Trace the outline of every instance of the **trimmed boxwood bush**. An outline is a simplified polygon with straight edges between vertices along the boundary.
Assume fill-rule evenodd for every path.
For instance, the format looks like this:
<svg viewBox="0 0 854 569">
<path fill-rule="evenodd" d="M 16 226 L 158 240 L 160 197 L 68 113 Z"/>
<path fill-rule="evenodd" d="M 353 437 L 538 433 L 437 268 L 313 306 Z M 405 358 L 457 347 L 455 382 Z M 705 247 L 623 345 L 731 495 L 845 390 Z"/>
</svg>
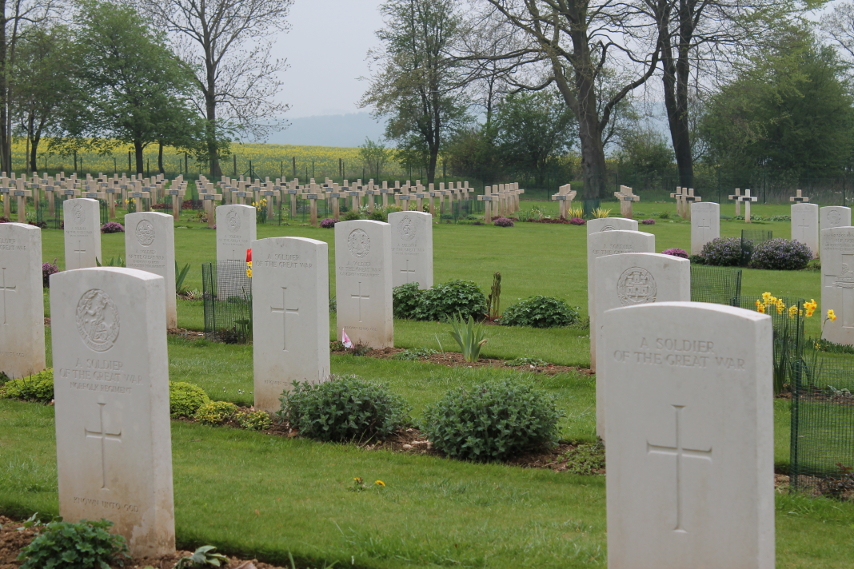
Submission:
<svg viewBox="0 0 854 569">
<path fill-rule="evenodd" d="M 529 450 L 535 450 L 554 443 L 557 438 L 559 420 L 563 414 L 556 408 L 553 396 L 533 389 L 529 386 L 507 379 L 485 383 L 468 388 L 460 388 L 450 391 L 439 401 L 425 409 L 421 429 L 436 449 L 453 458 L 482 462 L 506 460 Z"/>
<path fill-rule="evenodd" d="M 812 252 L 806 244 L 793 240 L 781 238 L 776 238 L 759 243 L 755 248 L 751 257 L 750 266 L 754 268 L 773 270 L 799 270 L 805 268 L 812 258 Z"/>
<path fill-rule="evenodd" d="M 0 387 L 0 398 L 17 399 L 25 401 L 48 402 L 54 399 L 54 387 L 53 368 L 32 375 L 10 380 Z"/>
<path fill-rule="evenodd" d="M 577 310 L 569 306 L 564 300 L 538 295 L 523 300 L 507 308 L 499 319 L 500 325 L 511 326 L 525 326 L 537 328 L 547 328 L 567 326 L 578 320 L 579 314 Z"/>
<path fill-rule="evenodd" d="M 206 393 L 199 387 L 193 384 L 185 382 L 169 382 L 170 400 L 170 414 L 172 418 L 185 417 L 193 417 L 201 406 L 210 403 L 210 399 Z"/>
<path fill-rule="evenodd" d="M 317 440 L 338 442 L 355 441 L 363 442 L 374 439 L 383 440 L 407 422 L 409 408 L 403 400 L 383 385 L 365 382 L 355 376 L 335 376 L 329 381 L 314 385 L 306 382 L 294 382 L 294 390 L 282 394 L 279 416 L 285 420 L 303 436 Z"/>
<path fill-rule="evenodd" d="M 729 237 L 727 238 L 717 238 L 710 241 L 704 245 L 700 255 L 703 259 L 703 264 L 717 266 L 738 266 L 750 259 L 753 249 L 753 241 L 744 241 L 744 253 L 742 250 L 742 239 L 738 237 Z"/>
</svg>

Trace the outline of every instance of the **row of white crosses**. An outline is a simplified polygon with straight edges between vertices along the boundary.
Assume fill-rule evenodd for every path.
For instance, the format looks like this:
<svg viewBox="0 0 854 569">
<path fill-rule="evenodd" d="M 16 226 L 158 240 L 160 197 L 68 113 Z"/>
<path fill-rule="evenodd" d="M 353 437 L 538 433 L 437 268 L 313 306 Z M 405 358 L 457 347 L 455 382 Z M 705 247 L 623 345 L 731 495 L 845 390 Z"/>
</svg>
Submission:
<svg viewBox="0 0 854 569">
<path fill-rule="evenodd" d="M 559 202 L 560 211 L 559 215 L 560 219 L 566 219 L 573 200 L 578 192 L 571 190 L 571 184 L 565 184 L 567 185 L 560 186 L 558 192 L 551 196 L 551 200 Z"/>
<path fill-rule="evenodd" d="M 493 217 L 505 217 L 511 215 L 520 209 L 520 196 L 525 190 L 518 187 L 518 183 L 512 183 L 493 186 L 485 186 L 483 195 L 477 196 L 477 200 L 484 202 L 484 223 L 490 223 Z"/>
<path fill-rule="evenodd" d="M 670 197 L 675 198 L 677 203 L 677 214 L 684 219 L 690 219 L 691 215 L 691 203 L 702 201 L 702 197 L 694 195 L 694 188 L 686 188 L 677 186 L 675 192 L 670 194 Z"/>
</svg>

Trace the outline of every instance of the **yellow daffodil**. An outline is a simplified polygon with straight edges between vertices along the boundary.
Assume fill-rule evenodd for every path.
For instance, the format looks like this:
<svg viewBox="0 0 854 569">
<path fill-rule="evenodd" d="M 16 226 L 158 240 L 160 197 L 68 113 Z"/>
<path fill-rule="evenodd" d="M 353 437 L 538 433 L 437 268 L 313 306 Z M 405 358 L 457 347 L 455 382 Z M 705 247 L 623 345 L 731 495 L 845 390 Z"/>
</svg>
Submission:
<svg viewBox="0 0 854 569">
<path fill-rule="evenodd" d="M 786 306 L 782 299 L 778 299 L 775 304 L 778 314 L 782 314 L 783 312 L 786 308 Z"/>
<path fill-rule="evenodd" d="M 827 318 L 831 321 L 836 321 L 837 318 L 833 309 L 829 309 L 827 312 Z"/>
<path fill-rule="evenodd" d="M 376 480 L 375 483 L 375 485 L 383 487 L 387 486 L 386 485 L 382 480 Z"/>
<path fill-rule="evenodd" d="M 757 312 L 765 314 L 764 313 L 766 312 L 764 304 L 758 300 L 756 302 L 756 308 Z"/>
<path fill-rule="evenodd" d="M 799 315 L 800 312 L 797 305 L 793 305 L 788 308 L 789 318 L 793 318 L 798 315 Z"/>
</svg>

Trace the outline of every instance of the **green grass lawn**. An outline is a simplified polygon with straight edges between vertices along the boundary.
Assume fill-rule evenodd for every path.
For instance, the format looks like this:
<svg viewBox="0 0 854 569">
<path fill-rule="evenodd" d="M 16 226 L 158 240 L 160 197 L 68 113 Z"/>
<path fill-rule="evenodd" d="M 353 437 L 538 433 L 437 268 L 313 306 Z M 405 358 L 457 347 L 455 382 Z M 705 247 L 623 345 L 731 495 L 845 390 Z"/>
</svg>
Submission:
<svg viewBox="0 0 854 569">
<path fill-rule="evenodd" d="M 179 545 L 189 548 L 210 543 L 224 550 L 287 565 L 290 553 L 301 567 L 446 567 L 605 567 L 605 479 L 495 465 L 478 465 L 431 457 L 403 455 L 179 422 L 172 422 L 176 517 Z M 486 292 L 496 271 L 502 274 L 502 309 L 521 298 L 539 294 L 563 298 L 586 315 L 586 233 L 584 227 L 520 223 L 514 228 L 441 224 L 434 226 L 435 283 L 457 278 L 473 280 Z M 481 368 L 447 368 L 426 363 L 368 359 L 346 355 L 332 357 L 332 371 L 382 382 L 406 399 L 417 422 L 426 406 L 454 387 L 510 375 L 552 393 L 565 415 L 560 424 L 560 437 L 579 442 L 595 440 L 595 379 L 575 372 L 549 376 Z M 55 443 L 52 407 L 0 400 L 0 512 L 14 514 L 57 513 Z M 783 494 L 777 496 L 777 566 L 799 568 L 849 567 L 854 543 L 854 504 Z M 227 345 L 169 337 L 170 380 L 195 382 L 214 398 L 244 404 L 252 403 L 252 346 Z M 563 365 L 589 365 L 589 337 L 583 328 L 540 330 L 489 326 L 483 356 L 498 358 L 532 357 Z M 776 295 L 819 299 L 820 272 L 782 272 L 745 269 L 742 293 L 748 298 L 768 291 Z M 178 264 L 191 263 L 190 286 L 201 289 L 200 264 L 215 257 L 215 232 L 190 224 L 191 228 L 175 230 Z M 676 208 L 672 203 L 640 203 L 635 206 L 636 218 L 656 217 L 657 224 L 640 228 L 655 234 L 657 251 L 672 247 L 690 249 L 690 223 L 657 217 Z M 395 321 L 396 346 L 453 349 L 448 325 L 430 322 Z M 789 459 L 789 401 L 775 400 L 775 463 L 785 469 Z M 333 231 L 302 226 L 258 225 L 258 238 L 282 235 L 306 236 L 327 241 L 334 252 Z M 723 220 L 722 236 L 739 236 L 742 228 L 772 230 L 776 236 L 789 237 L 789 222 L 745 223 Z M 179 326 L 200 330 L 203 321 L 200 301 L 180 301 Z M 44 259 L 63 258 L 61 232 L 43 231 Z M 123 234 L 103 235 L 103 257 L 123 256 Z M 387 487 L 355 492 L 350 489 L 356 476 L 385 482 Z M 752 213 L 765 216 L 787 214 L 788 206 L 755 206 Z M 523 209 L 536 206 L 556 214 L 555 202 L 523 202 Z M 808 322 L 808 334 L 818 335 L 821 323 L 818 315 Z M 721 208 L 731 216 L 732 205 Z"/>
</svg>

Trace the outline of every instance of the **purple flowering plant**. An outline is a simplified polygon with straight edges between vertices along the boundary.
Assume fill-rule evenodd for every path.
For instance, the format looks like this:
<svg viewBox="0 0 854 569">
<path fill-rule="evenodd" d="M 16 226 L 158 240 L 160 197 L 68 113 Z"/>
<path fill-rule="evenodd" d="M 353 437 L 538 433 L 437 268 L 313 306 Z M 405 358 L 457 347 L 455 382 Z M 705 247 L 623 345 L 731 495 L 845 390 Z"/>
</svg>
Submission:
<svg viewBox="0 0 854 569">
<path fill-rule="evenodd" d="M 662 250 L 662 254 L 688 259 L 689 257 L 688 253 L 684 249 L 678 248 L 670 248 L 663 251 Z"/>
<path fill-rule="evenodd" d="M 651 225 L 655 224 L 655 220 L 651 218 L 644 220 L 641 223 L 645 225 Z"/>
<path fill-rule="evenodd" d="M 493 221 L 493 225 L 499 227 L 513 227 L 514 223 L 511 219 L 504 217 L 498 217 Z"/>
<path fill-rule="evenodd" d="M 574 217 L 569 220 L 569 223 L 575 225 L 585 225 L 586 221 L 582 218 Z"/>
<path fill-rule="evenodd" d="M 125 231 L 124 227 L 120 223 L 116 222 L 109 222 L 102 225 L 101 230 L 102 233 L 116 233 Z"/>
<path fill-rule="evenodd" d="M 333 228 L 334 226 L 337 222 L 334 218 L 326 218 L 322 220 L 321 220 L 319 224 L 321 228 Z"/>
<path fill-rule="evenodd" d="M 799 270 L 805 268 L 812 258 L 812 252 L 806 244 L 793 240 L 781 238 L 775 238 L 760 243 L 755 246 L 750 262 L 750 266 L 757 269 L 778 270 Z"/>
<path fill-rule="evenodd" d="M 50 275 L 60 272 L 57 263 L 56 257 L 52 263 L 42 263 L 43 281 L 43 288 L 49 288 L 49 279 Z"/>
</svg>

